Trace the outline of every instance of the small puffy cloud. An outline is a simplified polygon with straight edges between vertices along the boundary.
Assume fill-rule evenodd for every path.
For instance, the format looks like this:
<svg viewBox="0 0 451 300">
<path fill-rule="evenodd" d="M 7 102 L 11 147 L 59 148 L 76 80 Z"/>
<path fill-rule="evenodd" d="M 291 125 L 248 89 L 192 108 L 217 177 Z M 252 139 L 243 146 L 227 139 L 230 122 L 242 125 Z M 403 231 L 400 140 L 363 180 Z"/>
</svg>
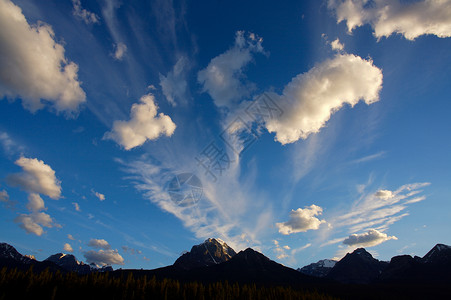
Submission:
<svg viewBox="0 0 451 300">
<path fill-rule="evenodd" d="M 52 228 L 53 227 L 62 227 L 58 224 L 54 223 L 53 219 L 48 214 L 41 212 L 34 212 L 28 215 L 24 214 L 19 215 L 14 221 L 19 224 L 19 226 L 23 229 L 28 233 L 32 233 L 38 235 L 36 236 L 41 236 L 44 232 L 42 227 Z"/>
<path fill-rule="evenodd" d="M 288 256 L 285 251 L 285 247 L 281 247 L 278 241 L 276 240 L 273 241 L 273 242 L 275 246 L 274 252 L 276 253 L 276 258 L 279 259 L 284 259 L 288 257 Z"/>
<path fill-rule="evenodd" d="M 81 210 L 79 204 L 75 202 L 72 202 L 72 204 L 73 204 L 76 211 L 80 212 Z"/>
<path fill-rule="evenodd" d="M 71 234 L 67 234 L 67 238 L 71 240 L 75 240 L 75 239 Z"/>
<path fill-rule="evenodd" d="M 78 80 L 78 65 L 66 59 L 64 46 L 56 42 L 52 27 L 39 21 L 36 25 L 29 25 L 20 8 L 8 0 L 0 0 L 0 58 L 0 97 L 21 98 L 23 106 L 32 112 L 36 111 L 44 107 L 43 99 L 53 107 L 57 113 L 64 112 L 68 115 L 77 113 L 80 105 L 86 101 L 86 96 Z"/>
<path fill-rule="evenodd" d="M 73 8 L 73 15 L 82 20 L 87 24 L 90 24 L 99 23 L 99 18 L 96 14 L 85 9 L 81 6 L 81 1 L 79 0 L 72 0 Z"/>
<path fill-rule="evenodd" d="M 92 191 L 97 198 L 101 201 L 104 201 L 106 199 L 104 194 L 97 192 L 93 190 Z"/>
<path fill-rule="evenodd" d="M 451 37 L 451 2 L 447 0 L 426 0 L 409 2 L 396 0 L 378 0 L 372 1 L 370 6 L 367 0 L 329 0 L 328 7 L 334 10 L 336 14 L 338 23 L 345 21 L 350 32 L 355 28 L 366 24 L 370 24 L 374 31 L 374 36 L 378 38 L 387 37 L 395 33 L 402 34 L 406 39 L 413 40 L 419 36 L 431 34 L 441 38 Z"/>
<path fill-rule="evenodd" d="M 117 250 L 103 250 L 95 251 L 91 250 L 84 253 L 84 255 L 88 263 L 94 263 L 100 265 L 114 265 L 112 264 L 122 265 L 124 264 L 124 260 L 122 256 L 119 254 Z"/>
<path fill-rule="evenodd" d="M 244 31 L 237 31 L 234 46 L 225 52 L 212 59 L 206 68 L 200 71 L 197 78 L 199 83 L 203 85 L 203 91 L 208 93 L 212 98 L 216 106 L 221 107 L 230 107 L 237 103 L 242 98 L 249 95 L 254 88 L 252 84 L 244 82 L 245 77 L 243 73 L 244 67 L 252 61 L 254 53 L 264 53 L 262 45 L 263 39 L 250 32 L 246 37 Z"/>
<path fill-rule="evenodd" d="M 174 133 L 176 126 L 173 122 L 170 117 L 162 113 L 157 114 L 158 107 L 152 94 L 148 94 L 141 97 L 140 102 L 132 105 L 129 121 L 120 121 L 118 120 L 114 122 L 112 131 L 105 134 L 103 139 L 112 139 L 127 150 L 143 145 L 148 140 L 154 140 L 158 138 L 162 135 L 170 136 Z"/>
<path fill-rule="evenodd" d="M 333 58 L 325 61 L 314 67 L 306 73 L 300 74 L 294 78 L 284 89 L 282 95 L 272 95 L 284 112 L 281 116 L 267 120 L 266 125 L 267 131 L 276 133 L 275 139 L 283 144 L 292 143 L 300 139 L 306 139 L 310 134 L 319 132 L 329 119 L 333 113 L 340 109 L 343 105 L 348 104 L 352 107 L 362 99 L 369 105 L 379 100 L 379 92 L 382 87 L 382 71 L 373 65 L 373 62 L 351 54 L 338 54 Z"/>
<path fill-rule="evenodd" d="M 0 202 L 3 202 L 8 203 L 10 200 L 9 195 L 6 190 L 4 190 L 4 189 L 0 191 Z"/>
<path fill-rule="evenodd" d="M 321 215 L 323 210 L 320 206 L 312 205 L 303 209 L 299 208 L 290 212 L 290 217 L 287 222 L 279 223 L 275 223 L 280 233 L 284 235 L 288 235 L 293 233 L 304 232 L 311 230 L 317 230 L 322 223 L 326 223 L 326 220 L 320 220 L 315 216 Z"/>
<path fill-rule="evenodd" d="M 37 212 L 45 209 L 45 205 L 43 200 L 39 195 L 39 194 L 32 193 L 28 195 L 28 200 L 27 209 L 33 212 Z"/>
<path fill-rule="evenodd" d="M 63 247 L 63 250 L 66 252 L 73 252 L 73 249 L 71 245 L 67 243 L 65 243 Z"/>
<path fill-rule="evenodd" d="M 119 42 L 114 46 L 115 50 L 114 55 L 113 55 L 116 60 L 122 60 L 127 50 L 127 46 L 123 43 Z"/>
<path fill-rule="evenodd" d="M 92 239 L 88 242 L 88 246 L 95 248 L 99 248 L 107 250 L 111 248 L 111 247 L 107 241 L 103 239 Z"/>
<path fill-rule="evenodd" d="M 338 38 L 337 39 L 331 42 L 331 46 L 333 50 L 338 50 L 340 51 L 344 49 L 344 45 L 341 43 L 340 42 Z"/>
<path fill-rule="evenodd" d="M 172 106 L 176 106 L 176 99 L 180 101 L 185 98 L 187 90 L 186 72 L 189 67 L 188 59 L 184 55 L 178 59 L 178 60 L 171 71 L 165 76 L 161 74 L 159 76 L 160 81 L 160 85 L 162 89 L 164 95 L 168 101 Z"/>
<path fill-rule="evenodd" d="M 396 240 L 398 239 L 394 236 L 388 236 L 388 235 L 384 233 L 374 229 L 370 229 L 368 232 L 360 234 L 353 234 L 351 235 L 343 241 L 343 244 L 354 247 L 370 247 L 378 245 L 384 242 L 392 239 Z"/>
<path fill-rule="evenodd" d="M 393 198 L 394 196 L 393 192 L 388 190 L 378 190 L 375 194 L 376 197 L 381 199 L 386 200 Z"/>
<path fill-rule="evenodd" d="M 142 254 L 142 251 L 141 250 L 137 250 L 133 248 L 131 248 L 127 246 L 122 246 L 122 250 L 126 253 L 130 253 L 132 255 L 137 255 Z"/>
<path fill-rule="evenodd" d="M 41 160 L 22 157 L 14 163 L 23 169 L 22 173 L 9 175 L 7 179 L 10 184 L 14 186 L 18 186 L 27 192 L 46 195 L 53 199 L 59 199 L 61 196 L 61 190 L 60 181 L 56 178 L 54 170 L 50 166 L 46 164 Z"/>
</svg>

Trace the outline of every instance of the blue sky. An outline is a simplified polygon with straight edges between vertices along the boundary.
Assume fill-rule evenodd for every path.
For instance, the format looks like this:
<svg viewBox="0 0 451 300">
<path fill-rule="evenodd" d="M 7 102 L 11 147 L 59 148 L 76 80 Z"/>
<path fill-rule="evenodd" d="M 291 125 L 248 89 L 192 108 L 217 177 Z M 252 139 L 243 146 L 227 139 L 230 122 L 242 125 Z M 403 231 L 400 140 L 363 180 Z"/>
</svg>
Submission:
<svg viewBox="0 0 451 300">
<path fill-rule="evenodd" d="M 0 0 L 0 239 L 41 260 L 57 252 L 73 253 L 80 260 L 126 268 L 154 268 L 171 264 L 184 251 L 210 237 L 219 237 L 238 251 L 251 246 L 278 262 L 296 268 L 324 258 L 338 258 L 358 247 L 364 247 L 383 261 L 397 254 L 423 255 L 437 243 L 451 244 L 449 233 L 451 223 L 450 184 L 451 74 L 451 1 L 282 1 L 237 2 L 207 1 L 42 1 Z"/>
</svg>

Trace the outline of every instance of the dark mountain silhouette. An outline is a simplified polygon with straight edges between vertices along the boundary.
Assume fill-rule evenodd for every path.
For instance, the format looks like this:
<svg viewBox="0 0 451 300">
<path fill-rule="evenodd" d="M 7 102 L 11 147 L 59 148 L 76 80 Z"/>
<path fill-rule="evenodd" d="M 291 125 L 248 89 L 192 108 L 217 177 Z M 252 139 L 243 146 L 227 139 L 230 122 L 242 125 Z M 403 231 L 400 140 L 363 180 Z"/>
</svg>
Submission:
<svg viewBox="0 0 451 300">
<path fill-rule="evenodd" d="M 301 273 L 293 269 L 280 264 L 271 260 L 262 254 L 250 248 L 241 251 L 230 259 L 221 263 L 208 266 L 193 268 L 188 270 L 175 265 L 151 270 L 117 270 L 113 272 L 118 277 L 123 276 L 131 272 L 137 277 L 147 276 L 148 278 L 154 276 L 158 278 L 169 278 L 184 281 L 216 282 L 221 281 L 235 282 L 242 284 L 251 284 L 290 285 L 297 285 L 326 282 L 322 279 L 309 276 Z"/>
<path fill-rule="evenodd" d="M 338 262 L 336 264 L 330 271 L 326 277 L 333 280 L 343 283 L 350 283 L 365 284 L 370 283 L 378 279 L 383 270 L 387 267 L 388 263 L 387 262 L 383 262 L 373 258 L 371 254 L 367 252 L 364 248 L 358 248 L 353 252 L 348 254 Z"/>
<path fill-rule="evenodd" d="M 215 265 L 229 260 L 236 255 L 236 252 L 224 242 L 220 239 L 210 238 L 203 243 L 192 247 L 191 251 L 185 253 L 176 260 L 174 264 L 175 267 L 180 268 L 186 270 L 202 267 Z"/>
<path fill-rule="evenodd" d="M 222 281 L 235 282 L 242 284 L 309 286 L 342 286 L 339 284 L 383 284 L 387 286 L 396 286 L 400 284 L 413 285 L 439 285 L 446 286 L 451 280 L 451 247 L 439 243 L 434 247 L 422 258 L 405 255 L 393 257 L 389 263 L 375 259 L 365 249 L 360 248 L 348 254 L 331 268 L 333 261 L 324 260 L 301 269 L 310 274 L 305 274 L 271 260 L 262 254 L 250 248 L 236 254 L 234 250 L 218 239 L 208 239 L 204 243 L 194 246 L 191 251 L 181 256 L 173 265 L 152 270 L 118 270 L 109 273 L 116 277 L 127 276 L 131 273 L 137 278 L 146 275 L 148 279 L 154 276 L 161 279 L 169 278 L 186 282 L 197 281 L 207 283 Z M 80 274 L 88 274 L 92 272 L 113 271 L 111 267 L 100 267 L 86 264 L 77 260 L 73 255 L 60 253 L 53 255 L 41 262 L 21 254 L 12 246 L 5 243 L 0 243 L 0 268 L 5 266 L 11 269 L 28 270 L 31 266 L 36 273 L 47 269 L 53 272 L 60 271 L 64 273 L 71 272 L 76 272 Z M 328 272 L 326 276 L 320 279 L 324 272 Z"/>
<path fill-rule="evenodd" d="M 422 258 L 417 256 L 413 257 L 409 255 L 396 256 L 391 259 L 390 263 L 382 273 L 379 279 L 381 282 L 404 283 L 449 283 L 451 280 L 451 247 L 443 244 L 437 244 Z"/>
<path fill-rule="evenodd" d="M 65 270 L 71 272 L 76 272 L 80 274 L 88 274 L 94 271 L 103 272 L 109 271 L 113 271 L 113 268 L 110 266 L 106 266 L 100 267 L 94 264 L 85 264 L 84 262 L 78 261 L 74 255 L 70 254 L 59 253 L 50 256 L 45 260 L 53 263 Z"/>
<path fill-rule="evenodd" d="M 38 272 L 42 271 L 48 268 L 51 271 L 72 272 L 76 272 L 80 274 L 88 274 L 92 272 L 100 272 L 113 271 L 112 266 L 99 267 L 95 265 L 88 265 L 77 260 L 74 255 L 60 253 L 52 255 L 43 261 L 38 261 L 30 256 L 20 254 L 14 247 L 6 243 L 0 243 L 0 267 L 5 266 L 11 268 L 17 268 L 21 270 L 27 270 L 31 267 Z"/>
<path fill-rule="evenodd" d="M 328 259 L 324 259 L 314 263 L 312 263 L 308 265 L 298 269 L 297 270 L 303 274 L 321 278 L 327 276 L 330 271 L 335 265 L 338 261 Z"/>
<path fill-rule="evenodd" d="M 233 282 L 245 283 L 278 284 L 295 284 L 321 282 L 319 280 L 310 276 L 305 275 L 291 268 L 282 265 L 271 260 L 262 254 L 248 247 L 246 250 L 240 252 L 228 261 L 208 268 L 197 269 L 195 273 L 196 277 L 213 281 L 226 280 Z"/>
</svg>

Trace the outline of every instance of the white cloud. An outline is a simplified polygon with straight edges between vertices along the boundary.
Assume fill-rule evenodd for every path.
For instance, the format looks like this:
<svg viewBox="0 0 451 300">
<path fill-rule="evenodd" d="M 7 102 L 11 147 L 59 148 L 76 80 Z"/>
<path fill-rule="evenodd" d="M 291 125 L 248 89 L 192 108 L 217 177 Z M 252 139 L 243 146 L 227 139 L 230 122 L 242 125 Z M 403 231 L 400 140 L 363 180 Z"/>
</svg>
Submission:
<svg viewBox="0 0 451 300">
<path fill-rule="evenodd" d="M 92 239 L 88 242 L 88 246 L 96 248 L 99 248 L 107 250 L 111 248 L 111 247 L 107 241 L 103 239 Z"/>
<path fill-rule="evenodd" d="M 67 238 L 71 240 L 75 240 L 75 239 L 71 234 L 67 234 Z"/>
<path fill-rule="evenodd" d="M 341 43 L 340 42 L 338 38 L 337 39 L 331 42 L 331 46 L 333 50 L 338 50 L 340 51 L 344 49 L 344 45 Z"/>
<path fill-rule="evenodd" d="M 371 104 L 379 100 L 379 92 L 382 87 L 382 71 L 374 66 L 372 60 L 365 60 L 360 57 L 350 54 L 337 54 L 334 58 L 327 60 L 311 69 L 306 73 L 297 76 L 285 87 L 281 96 L 274 94 L 272 96 L 284 112 L 280 117 L 266 120 L 267 131 L 276 133 L 275 139 L 283 144 L 292 143 L 300 139 L 306 139 L 310 134 L 319 132 L 334 112 L 340 109 L 343 105 L 348 104 L 352 107 L 362 99 L 367 104 Z"/>
<path fill-rule="evenodd" d="M 408 215 L 405 211 L 409 204 L 423 201 L 426 197 L 417 195 L 422 191 L 418 189 L 429 185 L 429 183 L 415 183 L 402 186 L 394 191 L 384 189 L 380 189 L 375 192 L 363 195 L 353 203 L 350 209 L 343 214 L 329 220 L 334 228 L 346 227 L 352 233 L 361 231 L 376 230 L 382 232 L 388 229 L 390 225 L 398 221 Z"/>
<path fill-rule="evenodd" d="M 81 210 L 79 204 L 75 202 L 72 202 L 72 204 L 73 204 L 76 211 L 80 212 Z"/>
<path fill-rule="evenodd" d="M 6 202 L 6 203 L 10 201 L 9 195 L 6 190 L 4 190 L 4 189 L 0 191 L 0 202 Z"/>
<path fill-rule="evenodd" d="M 320 220 L 315 216 L 321 215 L 323 210 L 320 206 L 312 205 L 303 209 L 299 208 L 290 212 L 290 219 L 286 222 L 280 223 L 276 223 L 276 226 L 281 234 L 286 235 L 293 234 L 291 233 L 305 232 L 309 230 L 317 230 L 322 223 L 326 223 L 326 220 Z"/>
<path fill-rule="evenodd" d="M 64 55 L 65 50 L 63 46 L 55 41 L 54 32 L 50 26 L 41 22 L 35 25 L 29 25 L 20 8 L 8 0 L 0 0 L 0 57 L 3 57 L 0 61 L 0 97 L 21 98 L 23 106 L 32 112 L 36 111 L 44 107 L 43 99 L 55 109 L 57 113 L 64 112 L 68 115 L 78 113 L 79 106 L 86 101 L 86 97 L 77 78 L 78 66 L 74 63 L 68 61 Z"/>
<path fill-rule="evenodd" d="M 178 199 L 172 199 L 167 187 L 174 179 L 175 175 L 180 173 L 179 169 L 171 166 L 180 164 L 173 160 L 161 160 L 165 163 L 157 163 L 154 159 L 143 158 L 129 163 L 118 159 L 117 161 L 123 165 L 126 172 L 130 174 L 129 178 L 137 190 L 142 193 L 144 198 L 150 201 L 164 211 L 173 215 L 182 222 L 185 227 L 194 233 L 197 238 L 203 239 L 213 236 L 223 239 L 237 251 L 245 248 L 259 245 L 258 236 L 266 233 L 268 228 L 274 224 L 271 203 L 259 193 L 259 203 L 255 203 L 251 200 L 257 197 L 248 189 L 253 186 L 253 176 L 248 176 L 244 181 L 240 175 L 239 164 L 233 164 L 220 179 L 220 184 L 213 182 L 211 177 L 203 171 L 196 173 L 202 185 L 203 193 L 196 190 L 192 194 L 200 195 L 200 199 L 192 205 L 179 205 Z M 187 169 L 196 169 L 196 160 L 190 154 L 192 150 L 188 147 L 182 148 L 177 148 L 183 150 L 173 156 Z M 239 160 L 239 155 L 232 156 L 232 160 Z M 190 192 L 185 187 L 182 192 Z"/>
<path fill-rule="evenodd" d="M 2 146 L 6 154 L 10 156 L 18 152 L 22 152 L 24 149 L 24 147 L 20 145 L 19 145 L 5 132 L 0 132 L 0 143 Z"/>
<path fill-rule="evenodd" d="M 396 240 L 398 239 L 394 236 L 388 236 L 388 235 L 384 233 L 374 229 L 370 229 L 368 232 L 360 234 L 353 234 L 351 235 L 343 241 L 343 244 L 353 247 L 370 247 L 378 245 L 384 242 L 392 239 Z"/>
<path fill-rule="evenodd" d="M 158 107 L 156 106 L 153 94 L 148 94 L 141 97 L 140 102 L 132 105 L 131 112 L 131 119 L 128 121 L 114 121 L 112 132 L 108 132 L 104 135 L 104 139 L 112 139 L 127 150 L 140 146 L 148 140 L 154 140 L 158 138 L 162 135 L 171 136 L 177 127 L 173 122 L 170 117 L 162 113 L 157 114 Z"/>
<path fill-rule="evenodd" d="M 187 90 L 186 72 L 189 67 L 188 59 L 184 55 L 178 59 L 178 60 L 171 71 L 165 76 L 161 74 L 159 75 L 160 83 L 163 93 L 168 101 L 172 106 L 176 106 L 176 99 L 179 101 L 184 100 Z"/>
<path fill-rule="evenodd" d="M 119 254 L 117 250 L 103 250 L 95 251 L 91 250 L 84 253 L 84 255 L 88 263 L 94 263 L 100 265 L 114 265 L 112 264 L 122 265 L 124 264 L 124 260 L 122 256 Z"/>
<path fill-rule="evenodd" d="M 127 51 L 127 47 L 124 43 L 120 42 L 116 44 L 115 43 L 114 49 L 115 47 L 114 58 L 117 60 L 122 60 L 122 59 Z"/>
<path fill-rule="evenodd" d="M 254 53 L 265 53 L 261 44 L 263 39 L 252 33 L 248 33 L 246 38 L 244 31 L 237 31 L 235 39 L 235 43 L 233 47 L 211 60 L 207 67 L 198 73 L 198 81 L 203 87 L 203 91 L 208 93 L 212 98 L 217 107 L 231 107 L 244 97 L 249 95 L 254 88 L 253 84 L 245 82 L 245 77 L 243 73 L 244 67 L 252 61 Z"/>
<path fill-rule="evenodd" d="M 45 205 L 43 200 L 40 196 L 39 194 L 32 193 L 28 195 L 28 199 L 29 201 L 27 205 L 27 209 L 33 212 L 37 212 L 45 209 Z"/>
<path fill-rule="evenodd" d="M 92 191 L 97 198 L 101 201 L 104 201 L 106 199 L 104 194 L 97 192 L 93 190 Z"/>
<path fill-rule="evenodd" d="M 276 253 L 276 258 L 279 259 L 284 259 L 288 257 L 288 256 L 285 251 L 285 247 L 281 247 L 278 241 L 276 240 L 273 241 L 273 242 L 275 246 L 274 252 Z"/>
<path fill-rule="evenodd" d="M 69 252 L 73 252 L 73 249 L 71 245 L 67 243 L 65 243 L 63 247 L 63 251 Z"/>
<path fill-rule="evenodd" d="M 384 37 L 388 37 L 394 33 L 402 34 L 406 39 L 413 40 L 419 36 L 431 34 L 441 38 L 451 37 L 451 2 L 448 0 L 428 0 L 409 2 L 394 0 L 376 0 L 372 1 L 364 0 L 329 0 L 328 6 L 335 11 L 338 23 L 345 21 L 350 32 L 355 28 L 366 24 L 370 24 L 374 31 L 375 37 L 379 38 Z"/>
<path fill-rule="evenodd" d="M 53 219 L 48 214 L 41 212 L 34 212 L 30 214 L 22 214 L 15 218 L 15 222 L 19 224 L 19 226 L 23 229 L 28 233 L 32 233 L 38 235 L 36 236 L 41 236 L 44 232 L 42 227 L 52 228 L 53 227 L 61 227 L 61 225 L 54 223 Z"/>
<path fill-rule="evenodd" d="M 393 192 L 388 190 L 378 190 L 375 194 L 376 197 L 381 199 L 386 200 L 393 198 L 394 196 Z"/>
<path fill-rule="evenodd" d="M 82 8 L 80 0 L 72 0 L 73 8 L 73 15 L 79 18 L 85 22 L 86 24 L 90 24 L 99 23 L 99 17 L 94 13 Z"/>
<path fill-rule="evenodd" d="M 54 170 L 50 166 L 46 164 L 41 160 L 22 157 L 14 163 L 23 169 L 22 173 L 9 175 L 7 179 L 10 184 L 14 186 L 18 186 L 27 192 L 46 195 L 53 199 L 59 199 L 61 196 L 61 190 L 60 181 L 56 178 Z"/>
</svg>

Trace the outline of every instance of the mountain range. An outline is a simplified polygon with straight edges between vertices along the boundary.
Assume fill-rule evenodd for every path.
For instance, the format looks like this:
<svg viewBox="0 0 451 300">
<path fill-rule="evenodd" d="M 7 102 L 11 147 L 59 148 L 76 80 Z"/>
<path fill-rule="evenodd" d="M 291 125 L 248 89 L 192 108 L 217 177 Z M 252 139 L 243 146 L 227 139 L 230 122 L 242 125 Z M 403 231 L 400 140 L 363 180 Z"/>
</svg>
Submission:
<svg viewBox="0 0 451 300">
<path fill-rule="evenodd" d="M 6 243 L 0 243 L 0 267 L 5 266 L 11 268 L 17 268 L 21 270 L 27 270 L 32 266 L 34 271 L 42 271 L 48 268 L 51 271 L 74 272 L 81 274 L 88 274 L 92 272 L 100 272 L 113 271 L 112 266 L 98 266 L 94 264 L 89 265 L 77 260 L 74 255 L 60 253 L 52 255 L 43 261 L 37 261 L 33 256 L 23 255 L 18 252 L 14 247 Z"/>
<path fill-rule="evenodd" d="M 345 284 L 386 284 L 447 283 L 451 281 L 451 247 L 443 244 L 437 244 L 424 257 L 405 255 L 395 256 L 388 262 L 380 261 L 374 258 L 363 248 L 359 248 L 343 257 L 340 261 L 322 260 L 299 269 L 295 270 L 271 260 L 261 253 L 250 248 L 237 253 L 222 240 L 211 238 L 200 244 L 192 247 L 191 251 L 184 253 L 171 266 L 150 270 L 133 270 L 121 269 L 114 271 L 111 266 L 100 267 L 93 264 L 89 265 L 79 261 L 73 255 L 60 253 L 53 255 L 41 262 L 21 254 L 11 245 L 4 243 L 0 243 L 0 266 L 15 267 L 25 270 L 32 265 L 35 271 L 41 271 L 48 268 L 52 271 L 75 272 L 82 274 L 88 274 L 92 272 L 109 272 L 115 276 L 120 276 L 132 272 L 136 277 L 147 276 L 155 276 L 159 278 L 170 278 L 185 281 L 197 280 L 207 282 L 227 281 L 231 282 L 282 285 L 317 284 L 323 285 L 332 283 Z"/>
</svg>

